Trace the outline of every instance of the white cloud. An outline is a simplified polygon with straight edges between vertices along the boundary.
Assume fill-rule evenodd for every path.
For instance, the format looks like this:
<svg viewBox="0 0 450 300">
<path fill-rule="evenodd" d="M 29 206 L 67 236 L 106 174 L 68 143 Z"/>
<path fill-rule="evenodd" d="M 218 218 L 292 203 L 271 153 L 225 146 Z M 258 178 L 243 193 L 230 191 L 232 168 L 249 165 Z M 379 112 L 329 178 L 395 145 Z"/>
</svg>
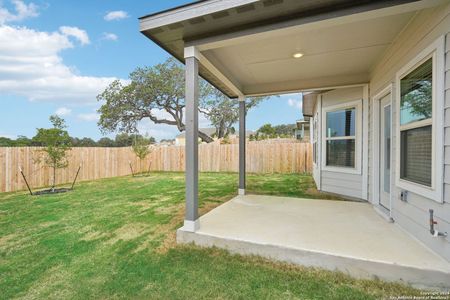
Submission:
<svg viewBox="0 0 450 300">
<path fill-rule="evenodd" d="M 14 22 L 21 21 L 27 18 L 35 17 L 39 15 L 38 11 L 38 7 L 33 3 L 26 4 L 22 1 L 18 0 L 11 0 L 10 2 L 14 5 L 15 13 L 14 13 L 3 7 L 0 1 L 0 25 L 10 22 Z"/>
<path fill-rule="evenodd" d="M 297 100 L 292 98 L 289 98 L 287 102 L 289 106 L 296 108 L 300 110 L 302 110 L 302 102 L 301 100 Z"/>
<path fill-rule="evenodd" d="M 79 104 L 96 103 L 95 97 L 104 90 L 109 83 L 117 78 L 103 77 L 82 76 L 75 72 L 73 67 L 65 65 L 60 55 L 61 51 L 74 47 L 68 36 L 59 32 L 44 32 L 26 28 L 3 25 L 0 29 L 0 94 L 9 94 L 23 96 L 32 101 L 56 101 L 64 103 L 75 103 Z"/>
<path fill-rule="evenodd" d="M 119 10 L 121 11 L 113 11 L 109 12 L 104 16 L 104 20 L 108 21 L 119 20 L 124 19 L 129 17 L 127 12 L 123 11 Z"/>
<path fill-rule="evenodd" d="M 98 121 L 100 119 L 100 115 L 97 113 L 82 113 L 77 115 L 78 119 L 89 122 Z"/>
<path fill-rule="evenodd" d="M 55 112 L 55 114 L 61 117 L 63 116 L 67 116 L 71 114 L 72 110 L 68 108 L 64 107 L 62 107 L 58 108 Z"/>
<path fill-rule="evenodd" d="M 77 27 L 61 26 L 59 29 L 63 35 L 68 36 L 70 36 L 76 38 L 82 45 L 86 45 L 90 43 L 90 41 L 87 32 L 84 30 L 80 29 Z"/>
<path fill-rule="evenodd" d="M 118 36 L 116 34 L 112 33 L 105 33 L 107 32 L 103 33 L 102 40 L 116 41 L 118 40 Z"/>
</svg>

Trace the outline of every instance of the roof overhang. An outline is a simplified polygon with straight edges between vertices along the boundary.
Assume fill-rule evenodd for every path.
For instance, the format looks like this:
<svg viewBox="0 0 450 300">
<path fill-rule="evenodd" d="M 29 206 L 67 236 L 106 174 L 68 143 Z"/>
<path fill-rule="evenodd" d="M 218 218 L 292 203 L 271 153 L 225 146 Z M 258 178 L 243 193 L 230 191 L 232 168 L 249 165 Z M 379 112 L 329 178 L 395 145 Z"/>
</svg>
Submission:
<svg viewBox="0 0 450 300">
<path fill-rule="evenodd" d="M 342 33 L 351 28 L 357 28 L 359 24 L 370 27 L 374 35 L 383 33 L 393 26 L 396 30 L 391 30 L 389 38 L 379 40 L 380 45 L 366 45 L 368 50 L 364 53 L 359 53 L 360 58 L 370 54 L 373 59 L 379 55 L 416 11 L 441 4 L 445 0 L 321 0 L 208 0 L 196 2 L 140 18 L 140 29 L 143 34 L 184 63 L 185 47 L 195 47 L 201 54 L 199 72 L 201 76 L 230 97 L 238 97 L 244 95 L 258 95 L 311 90 L 329 87 L 363 83 L 368 81 L 368 64 L 345 72 L 338 76 L 334 73 L 318 72 L 311 72 L 311 76 L 307 78 L 296 73 L 286 74 L 278 70 L 283 66 L 299 67 L 295 61 L 290 62 L 284 53 L 285 58 L 275 57 L 272 62 L 264 61 L 264 56 L 269 60 L 272 49 L 261 47 L 261 42 L 274 43 L 282 49 L 284 45 L 288 46 L 289 38 L 282 38 L 291 36 L 304 41 L 307 36 L 320 39 L 320 33 L 326 41 L 327 29 L 330 34 L 333 28 L 340 28 Z M 259 61 L 254 61 L 245 54 L 252 47 L 256 48 L 255 55 L 260 57 Z M 268 74 L 272 70 L 280 75 L 278 81 Z M 317 58 L 310 61 L 308 67 L 324 60 Z M 344 50 L 334 49 L 335 53 Z M 380 25 L 379 33 L 375 30 Z M 322 47 L 329 47 L 325 42 Z M 246 70 L 241 65 L 249 66 Z M 313 58 L 316 52 L 307 59 Z"/>
<path fill-rule="evenodd" d="M 304 93 L 302 99 L 303 103 L 302 106 L 302 110 L 303 116 L 308 117 L 313 117 L 313 114 L 314 108 L 318 94 L 319 93 Z"/>
</svg>

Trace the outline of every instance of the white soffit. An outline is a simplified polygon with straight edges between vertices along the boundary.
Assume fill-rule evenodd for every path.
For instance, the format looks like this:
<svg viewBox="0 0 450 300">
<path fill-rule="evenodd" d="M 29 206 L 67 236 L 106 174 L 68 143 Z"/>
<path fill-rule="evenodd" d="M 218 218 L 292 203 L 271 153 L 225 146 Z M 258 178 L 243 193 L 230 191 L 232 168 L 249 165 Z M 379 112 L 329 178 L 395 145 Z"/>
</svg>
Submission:
<svg viewBox="0 0 450 300">
<path fill-rule="evenodd" d="M 344 79 L 345 75 L 353 80 L 361 78 L 355 82 L 343 82 L 342 84 L 362 83 L 368 81 L 368 75 L 371 69 L 414 15 L 414 11 L 402 14 L 388 16 L 325 27 L 315 28 L 308 30 L 299 27 L 297 31 L 289 29 L 290 35 L 282 34 L 268 38 L 261 34 L 261 39 L 252 38 L 250 41 L 205 51 L 202 52 L 207 58 L 221 67 L 225 73 L 229 74 L 241 84 L 245 94 L 265 93 L 289 88 L 286 83 L 298 81 L 307 81 L 309 85 L 314 85 L 314 79 L 330 78 L 340 76 Z M 298 52 L 304 53 L 303 57 L 296 59 L 292 55 Z M 298 88 L 313 88 L 314 86 L 304 86 L 300 84 Z M 280 83 L 278 89 L 276 83 Z"/>
</svg>

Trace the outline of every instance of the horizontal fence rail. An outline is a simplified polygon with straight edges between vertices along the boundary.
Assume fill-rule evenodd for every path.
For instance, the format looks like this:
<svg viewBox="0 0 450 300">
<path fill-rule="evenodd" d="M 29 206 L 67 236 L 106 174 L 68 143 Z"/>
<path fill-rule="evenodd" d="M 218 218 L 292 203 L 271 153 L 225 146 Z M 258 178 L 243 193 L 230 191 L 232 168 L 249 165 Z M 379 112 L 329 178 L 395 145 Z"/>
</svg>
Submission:
<svg viewBox="0 0 450 300">
<path fill-rule="evenodd" d="M 57 170 L 57 184 L 63 184 L 72 182 L 80 165 L 81 169 L 77 180 L 83 181 L 104 178 L 131 175 L 130 162 L 134 172 L 161 171 L 184 171 L 185 165 L 185 159 L 184 146 L 159 146 L 152 147 L 152 151 L 144 160 L 140 161 L 129 147 L 118 148 L 96 147 L 89 147 L 73 148 L 69 153 L 69 167 Z M 310 144 L 306 143 L 279 141 L 279 142 L 247 142 L 246 164 L 247 172 L 256 173 L 293 173 L 312 172 L 312 149 Z M 37 147 L 0 147 L 0 192 L 7 192 L 27 189 L 19 170 L 22 168 L 31 188 L 50 186 L 52 179 L 52 169 L 36 162 L 37 152 L 43 148 Z M 213 143 L 199 145 L 199 171 L 204 172 L 238 172 L 239 150 L 238 144 L 228 144 Z"/>
</svg>

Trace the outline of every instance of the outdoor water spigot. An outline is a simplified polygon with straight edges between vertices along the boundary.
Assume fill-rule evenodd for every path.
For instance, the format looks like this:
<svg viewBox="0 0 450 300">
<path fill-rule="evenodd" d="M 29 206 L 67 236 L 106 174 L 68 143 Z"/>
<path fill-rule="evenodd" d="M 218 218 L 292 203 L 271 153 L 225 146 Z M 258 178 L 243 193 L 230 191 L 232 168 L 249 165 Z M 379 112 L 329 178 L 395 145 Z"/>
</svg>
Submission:
<svg viewBox="0 0 450 300">
<path fill-rule="evenodd" d="M 438 222 L 434 220 L 434 211 L 433 209 L 429 209 L 430 217 L 430 221 L 429 219 L 430 225 L 430 233 L 435 237 L 439 237 L 439 236 L 443 237 L 447 237 L 447 232 L 440 232 L 437 230 L 435 230 L 434 226 L 438 224 Z"/>
</svg>

